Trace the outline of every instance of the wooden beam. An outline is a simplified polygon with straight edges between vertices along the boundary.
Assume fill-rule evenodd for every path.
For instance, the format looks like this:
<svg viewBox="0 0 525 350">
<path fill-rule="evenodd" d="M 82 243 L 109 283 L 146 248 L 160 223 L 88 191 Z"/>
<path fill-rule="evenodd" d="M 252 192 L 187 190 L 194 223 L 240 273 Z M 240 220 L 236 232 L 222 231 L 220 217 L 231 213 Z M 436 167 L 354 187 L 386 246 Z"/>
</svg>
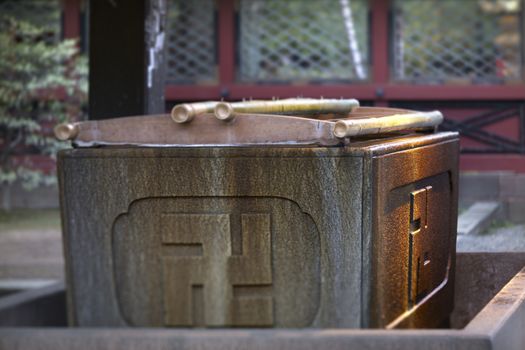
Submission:
<svg viewBox="0 0 525 350">
<path fill-rule="evenodd" d="M 102 119 L 114 117 L 164 112 L 164 84 L 162 72 L 163 61 L 163 37 L 165 25 L 166 0 L 145 0 L 127 1 L 115 0 L 111 1 L 101 0 L 91 0 L 90 5 L 90 36 L 89 115 L 90 119 Z"/>
<path fill-rule="evenodd" d="M 233 100 L 245 98 L 269 98 L 276 97 L 280 98 L 302 96 L 306 97 L 347 98 L 355 98 L 365 100 L 376 100 L 377 89 L 382 89 L 390 101 L 504 101 L 525 100 L 525 85 L 477 86 L 436 86 L 389 84 L 357 84 L 328 84 L 324 85 L 318 84 L 299 85 L 271 84 L 229 84 L 229 98 Z M 194 100 L 221 99 L 221 86 L 217 85 L 206 86 L 190 85 L 167 85 L 165 91 L 167 100 Z"/>
<path fill-rule="evenodd" d="M 525 173 L 525 155 L 515 154 L 462 154 L 460 157 L 460 171 L 509 171 L 521 173 Z"/>
</svg>

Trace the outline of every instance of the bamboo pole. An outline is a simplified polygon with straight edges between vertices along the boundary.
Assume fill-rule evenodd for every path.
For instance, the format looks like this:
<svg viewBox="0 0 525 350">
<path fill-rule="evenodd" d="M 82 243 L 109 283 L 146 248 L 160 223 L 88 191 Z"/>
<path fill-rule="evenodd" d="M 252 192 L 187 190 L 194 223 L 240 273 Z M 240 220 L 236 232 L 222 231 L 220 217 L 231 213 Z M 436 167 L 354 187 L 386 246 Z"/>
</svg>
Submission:
<svg viewBox="0 0 525 350">
<path fill-rule="evenodd" d="M 440 124 L 443 120 L 443 115 L 438 111 L 424 112 L 402 114 L 398 114 L 389 116 L 372 118 L 352 119 L 340 120 L 336 122 L 333 133 L 335 137 L 342 138 L 359 135 L 376 134 L 412 129 L 431 128 Z"/>
<path fill-rule="evenodd" d="M 54 133 L 56 138 L 62 141 L 72 140 L 73 139 L 77 136 L 79 132 L 79 128 L 78 123 L 63 123 L 56 125 L 54 128 Z"/>
<path fill-rule="evenodd" d="M 227 121 L 234 118 L 235 113 L 251 113 L 293 115 L 313 115 L 330 113 L 337 114 L 347 114 L 351 112 L 360 105 L 356 99 L 317 99 L 295 98 L 290 99 L 271 101 L 258 101 L 236 102 L 232 103 L 224 102 L 220 102 L 215 106 L 214 113 L 217 119 Z"/>
<path fill-rule="evenodd" d="M 189 103 L 185 104 L 181 104 L 174 106 L 171 112 L 171 118 L 177 123 L 183 123 L 190 122 L 195 115 L 206 113 L 211 113 L 219 102 L 215 101 L 207 101 L 209 102 Z"/>
</svg>

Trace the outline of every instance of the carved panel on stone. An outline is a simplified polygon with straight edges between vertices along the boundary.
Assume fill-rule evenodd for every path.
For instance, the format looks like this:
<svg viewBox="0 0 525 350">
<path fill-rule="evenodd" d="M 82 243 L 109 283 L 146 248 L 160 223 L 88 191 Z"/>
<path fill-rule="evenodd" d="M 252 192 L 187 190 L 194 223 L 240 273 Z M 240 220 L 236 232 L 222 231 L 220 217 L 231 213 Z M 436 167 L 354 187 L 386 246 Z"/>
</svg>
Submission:
<svg viewBox="0 0 525 350">
<path fill-rule="evenodd" d="M 226 214 L 162 214 L 161 219 L 163 252 L 163 269 L 165 324 L 169 326 L 273 326 L 273 298 L 264 293 L 271 288 L 272 281 L 271 260 L 271 234 L 270 227 L 271 217 L 269 213 L 241 214 L 242 255 L 232 255 L 230 215 Z M 203 312 L 198 313 L 198 304 L 205 305 Z M 257 318 L 250 317 L 251 313 L 257 311 Z M 240 290 L 246 291 L 244 297 Z"/>
<path fill-rule="evenodd" d="M 448 280 L 450 267 L 451 251 L 450 247 L 451 231 L 450 213 L 452 194 L 450 175 L 447 171 L 391 190 L 388 195 L 385 210 L 382 214 L 382 231 L 391 233 L 398 229 L 399 234 L 390 234 L 383 244 L 383 251 L 389 254 L 389 263 L 384 266 L 384 270 L 392 276 L 396 276 L 382 292 L 386 295 L 385 300 L 397 300 L 391 303 L 389 319 L 385 320 L 389 326 L 395 325 L 408 315 L 407 310 L 413 310 L 429 296 L 435 294 L 444 288 Z"/>
<path fill-rule="evenodd" d="M 135 201 L 129 207 L 128 212 L 118 216 L 113 225 L 113 257 L 115 290 L 122 317 L 130 325 L 143 326 L 192 327 L 228 327 L 235 326 L 248 327 L 305 327 L 312 323 L 318 311 L 320 294 L 320 249 L 319 234 L 313 220 L 295 202 L 281 198 L 241 197 L 204 197 L 198 198 L 147 198 Z"/>
</svg>

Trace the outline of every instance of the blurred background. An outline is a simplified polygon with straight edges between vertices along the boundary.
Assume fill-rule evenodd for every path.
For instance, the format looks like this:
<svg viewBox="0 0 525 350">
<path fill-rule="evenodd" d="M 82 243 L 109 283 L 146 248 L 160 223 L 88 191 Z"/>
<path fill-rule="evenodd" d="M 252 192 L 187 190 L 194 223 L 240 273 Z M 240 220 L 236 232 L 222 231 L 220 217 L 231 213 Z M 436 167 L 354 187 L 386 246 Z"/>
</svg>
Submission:
<svg viewBox="0 0 525 350">
<path fill-rule="evenodd" d="M 164 111 L 168 111 L 174 104 L 187 101 L 259 99 L 295 97 L 356 98 L 364 105 L 442 111 L 446 118 L 441 130 L 455 130 L 461 132 L 460 234 L 457 245 L 459 250 L 525 250 L 525 8 L 524 0 L 167 0 L 161 91 Z M 129 70 L 135 70 L 144 81 L 148 69 L 143 46 L 146 29 L 141 25 L 147 15 L 146 1 L 28 0 L 0 0 L 0 280 L 31 280 L 37 284 L 63 277 L 60 237 L 59 200 L 55 171 L 56 152 L 70 145 L 54 140 L 51 129 L 58 122 L 113 116 L 111 108 L 127 113 L 140 98 L 117 101 L 110 106 L 102 99 L 112 94 L 102 86 L 117 90 L 126 88 L 112 80 L 116 71 L 122 75 L 122 83 L 131 86 Z M 116 10 L 111 16 L 101 6 Z M 138 95 L 146 94 L 143 81 Z"/>
</svg>

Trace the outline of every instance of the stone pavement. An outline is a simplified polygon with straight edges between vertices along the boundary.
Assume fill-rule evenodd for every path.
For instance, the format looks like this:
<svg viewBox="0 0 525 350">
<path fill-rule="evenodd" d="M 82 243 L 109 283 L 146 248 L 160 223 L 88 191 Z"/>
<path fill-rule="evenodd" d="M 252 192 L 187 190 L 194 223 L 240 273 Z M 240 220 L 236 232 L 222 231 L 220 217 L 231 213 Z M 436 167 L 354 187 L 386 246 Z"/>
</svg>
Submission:
<svg viewBox="0 0 525 350">
<path fill-rule="evenodd" d="M 14 230 L 0 232 L 0 279 L 63 279 L 64 275 L 64 267 L 61 237 L 61 233 L 58 229 L 22 230 Z"/>
<path fill-rule="evenodd" d="M 459 215 L 457 230 L 458 235 L 462 235 L 479 234 L 489 227 L 492 221 L 498 217 L 502 217 L 502 204 L 496 201 L 477 201 L 465 211 Z"/>
</svg>

